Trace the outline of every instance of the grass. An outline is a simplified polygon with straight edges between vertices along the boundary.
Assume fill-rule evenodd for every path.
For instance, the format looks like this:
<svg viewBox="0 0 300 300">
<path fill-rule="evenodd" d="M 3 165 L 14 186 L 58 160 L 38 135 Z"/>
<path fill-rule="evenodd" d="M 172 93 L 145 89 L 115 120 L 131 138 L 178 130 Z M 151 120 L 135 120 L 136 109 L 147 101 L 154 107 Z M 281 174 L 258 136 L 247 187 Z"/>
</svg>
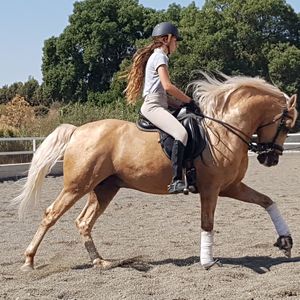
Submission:
<svg viewBox="0 0 300 300">
<path fill-rule="evenodd" d="M 39 115 L 35 113 L 38 110 L 30 106 L 21 96 L 16 96 L 9 104 L 0 106 L 0 137 L 44 137 L 48 135 L 58 126 L 63 123 L 68 123 L 78 126 L 90 122 L 103 119 L 120 119 L 134 122 L 137 118 L 138 112 L 140 105 L 134 106 L 128 106 L 122 100 L 102 106 L 98 106 L 91 102 L 83 104 L 79 103 L 64 105 L 60 103 L 54 103 L 50 108 L 46 114 Z M 0 152 L 19 151 L 28 151 L 33 149 L 31 143 L 23 141 L 13 142 L 0 142 Z M 31 159 L 31 155 L 0 156 L 0 164 L 10 163 L 29 162 Z"/>
</svg>

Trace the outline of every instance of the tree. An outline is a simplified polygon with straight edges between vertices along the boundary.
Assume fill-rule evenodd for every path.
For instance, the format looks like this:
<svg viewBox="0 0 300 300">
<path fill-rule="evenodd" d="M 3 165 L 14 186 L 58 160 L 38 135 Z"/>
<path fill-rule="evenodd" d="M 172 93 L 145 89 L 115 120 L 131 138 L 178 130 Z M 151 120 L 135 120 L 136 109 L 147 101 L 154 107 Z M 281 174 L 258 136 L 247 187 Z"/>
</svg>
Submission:
<svg viewBox="0 0 300 300">
<path fill-rule="evenodd" d="M 114 0 L 88 0 L 74 3 L 74 12 L 70 17 L 70 24 L 58 38 L 53 37 L 45 42 L 42 70 L 43 70 L 45 95 L 54 99 L 58 99 L 66 101 L 86 101 L 89 92 L 102 92 L 108 89 L 113 75 L 118 69 L 120 64 L 124 58 L 131 54 L 136 39 L 143 38 L 144 34 L 143 26 L 145 10 L 140 6 L 136 0 L 126 0 L 122 1 Z"/>
<path fill-rule="evenodd" d="M 4 85 L 1 89 L 0 87 L 0 104 L 7 104 L 5 103 L 9 102 L 10 99 L 8 97 L 8 85 Z"/>
<path fill-rule="evenodd" d="M 220 70 L 228 74 L 237 74 L 241 73 L 253 76 L 258 75 L 268 78 L 268 60 L 267 56 L 272 46 L 281 43 L 288 43 L 299 48 L 300 42 L 299 34 L 300 25 L 298 16 L 284 0 L 269 0 L 263 1 L 247 0 L 243 1 L 235 0 L 207 0 L 202 10 L 198 13 L 194 24 L 191 25 L 191 32 L 189 38 L 189 48 L 194 57 L 195 68 L 203 68 L 207 70 Z"/>
<path fill-rule="evenodd" d="M 182 8 L 180 14 L 180 20 L 178 24 L 180 34 L 183 38 L 183 41 L 180 42 L 178 50 L 172 56 L 170 62 L 170 73 L 173 81 L 180 87 L 184 89 L 188 83 L 197 77 L 197 72 L 199 69 L 203 69 L 203 65 L 200 62 L 198 48 L 201 43 L 201 39 L 199 35 L 198 29 L 196 25 L 198 19 L 201 17 L 199 8 L 196 7 L 195 2 L 192 2 L 189 6 Z"/>
<path fill-rule="evenodd" d="M 269 52 L 269 70 L 270 76 L 274 83 L 277 85 L 289 95 L 296 93 L 298 93 L 298 103 L 300 104 L 300 49 L 294 46 L 290 46 L 286 44 L 280 44 Z"/>
<path fill-rule="evenodd" d="M 39 99 L 35 98 L 36 94 L 36 92 L 39 88 L 39 84 L 37 80 L 32 77 L 29 77 L 27 82 L 25 82 L 19 90 L 18 93 L 20 96 L 25 98 L 27 102 L 31 104 L 32 105 L 34 105 L 39 104 L 37 103 L 43 99 Z"/>
<path fill-rule="evenodd" d="M 20 82 L 16 82 L 10 85 L 11 86 L 6 85 L 1 88 L 0 89 L 0 104 L 5 104 L 12 100 L 16 95 L 20 95 L 20 96 L 25 98 L 27 102 L 31 104 L 32 105 L 38 104 L 38 102 L 42 100 L 42 96 L 37 93 L 40 89 L 40 86 L 37 80 L 36 81 L 33 77 L 29 76 L 28 80 L 24 83 Z"/>
<path fill-rule="evenodd" d="M 73 13 L 70 17 L 70 23 L 59 37 L 52 37 L 45 41 L 43 52 L 43 85 L 37 90 L 49 101 L 85 101 L 90 100 L 101 105 L 115 101 L 123 97 L 124 81 L 119 80 L 119 71 L 125 69 L 137 48 L 149 42 L 148 38 L 157 23 L 168 20 L 178 26 L 183 39 L 177 52 L 171 56 L 170 65 L 172 79 L 180 88 L 185 88 L 188 82 L 199 77 L 198 70 L 211 71 L 221 71 L 227 74 L 241 74 L 253 76 L 259 75 L 284 87 L 288 93 L 293 90 L 299 91 L 299 80 L 298 63 L 288 63 L 297 58 L 300 45 L 300 18 L 284 0 L 267 0 L 263 1 L 249 0 L 206 0 L 203 9 L 198 9 L 193 1 L 187 8 L 172 3 L 167 10 L 156 10 L 142 7 L 137 0 L 84 0 L 75 4 Z M 4 98 L 0 92 L 0 99 Z M 293 74 L 289 77 L 286 73 Z"/>
</svg>

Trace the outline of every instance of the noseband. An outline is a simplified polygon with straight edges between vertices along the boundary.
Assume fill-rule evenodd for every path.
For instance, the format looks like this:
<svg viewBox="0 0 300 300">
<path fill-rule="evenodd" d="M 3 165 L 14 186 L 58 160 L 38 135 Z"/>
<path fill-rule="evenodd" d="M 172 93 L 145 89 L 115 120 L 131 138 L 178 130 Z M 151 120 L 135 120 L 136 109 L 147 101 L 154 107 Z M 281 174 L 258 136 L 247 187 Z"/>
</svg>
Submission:
<svg viewBox="0 0 300 300">
<path fill-rule="evenodd" d="M 281 131 L 288 132 L 289 132 L 289 128 L 286 126 L 285 122 L 288 117 L 288 110 L 284 109 L 282 113 L 279 117 L 268 123 L 260 126 L 256 129 L 258 130 L 273 124 L 279 120 L 280 120 L 280 122 L 277 128 L 277 130 L 272 140 L 272 142 L 266 143 L 257 143 L 256 148 L 254 152 L 261 154 L 266 154 L 270 152 L 275 151 L 280 155 L 282 155 L 284 148 L 280 145 L 276 144 L 276 141 Z"/>
</svg>

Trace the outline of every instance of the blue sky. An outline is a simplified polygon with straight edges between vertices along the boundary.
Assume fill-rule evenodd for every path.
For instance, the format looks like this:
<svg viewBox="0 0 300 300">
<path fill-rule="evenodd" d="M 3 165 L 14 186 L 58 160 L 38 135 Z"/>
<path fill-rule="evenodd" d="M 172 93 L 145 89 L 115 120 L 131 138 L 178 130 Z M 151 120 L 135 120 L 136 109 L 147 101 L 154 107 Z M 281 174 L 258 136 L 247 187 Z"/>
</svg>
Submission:
<svg viewBox="0 0 300 300">
<path fill-rule="evenodd" d="M 68 23 L 68 18 L 72 13 L 74 0 L 1 0 L 0 5 L 0 87 L 6 84 L 10 84 L 19 81 L 25 82 L 31 75 L 41 83 L 42 79 L 41 69 L 42 55 L 42 49 L 44 40 L 52 36 L 57 36 L 61 33 Z M 186 6 L 192 2 L 192 0 L 141 0 L 138 2 L 146 7 L 151 7 L 157 9 L 166 9 L 170 3 L 176 3 L 182 6 Z M 287 2 L 293 7 L 296 12 L 300 12 L 300 0 L 288 0 Z M 195 2 L 198 7 L 202 7 L 204 0 L 196 0 Z"/>
</svg>

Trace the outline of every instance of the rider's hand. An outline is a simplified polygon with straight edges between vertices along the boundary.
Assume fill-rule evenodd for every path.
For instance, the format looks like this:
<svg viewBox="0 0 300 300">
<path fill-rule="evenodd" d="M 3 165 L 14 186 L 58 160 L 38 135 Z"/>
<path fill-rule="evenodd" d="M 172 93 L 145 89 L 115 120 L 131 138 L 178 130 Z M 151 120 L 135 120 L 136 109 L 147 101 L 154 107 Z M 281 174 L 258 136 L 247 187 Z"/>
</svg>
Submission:
<svg viewBox="0 0 300 300">
<path fill-rule="evenodd" d="M 191 100 L 190 102 L 186 104 L 186 107 L 191 111 L 197 114 L 200 114 L 201 112 L 199 107 L 194 100 Z"/>
</svg>

